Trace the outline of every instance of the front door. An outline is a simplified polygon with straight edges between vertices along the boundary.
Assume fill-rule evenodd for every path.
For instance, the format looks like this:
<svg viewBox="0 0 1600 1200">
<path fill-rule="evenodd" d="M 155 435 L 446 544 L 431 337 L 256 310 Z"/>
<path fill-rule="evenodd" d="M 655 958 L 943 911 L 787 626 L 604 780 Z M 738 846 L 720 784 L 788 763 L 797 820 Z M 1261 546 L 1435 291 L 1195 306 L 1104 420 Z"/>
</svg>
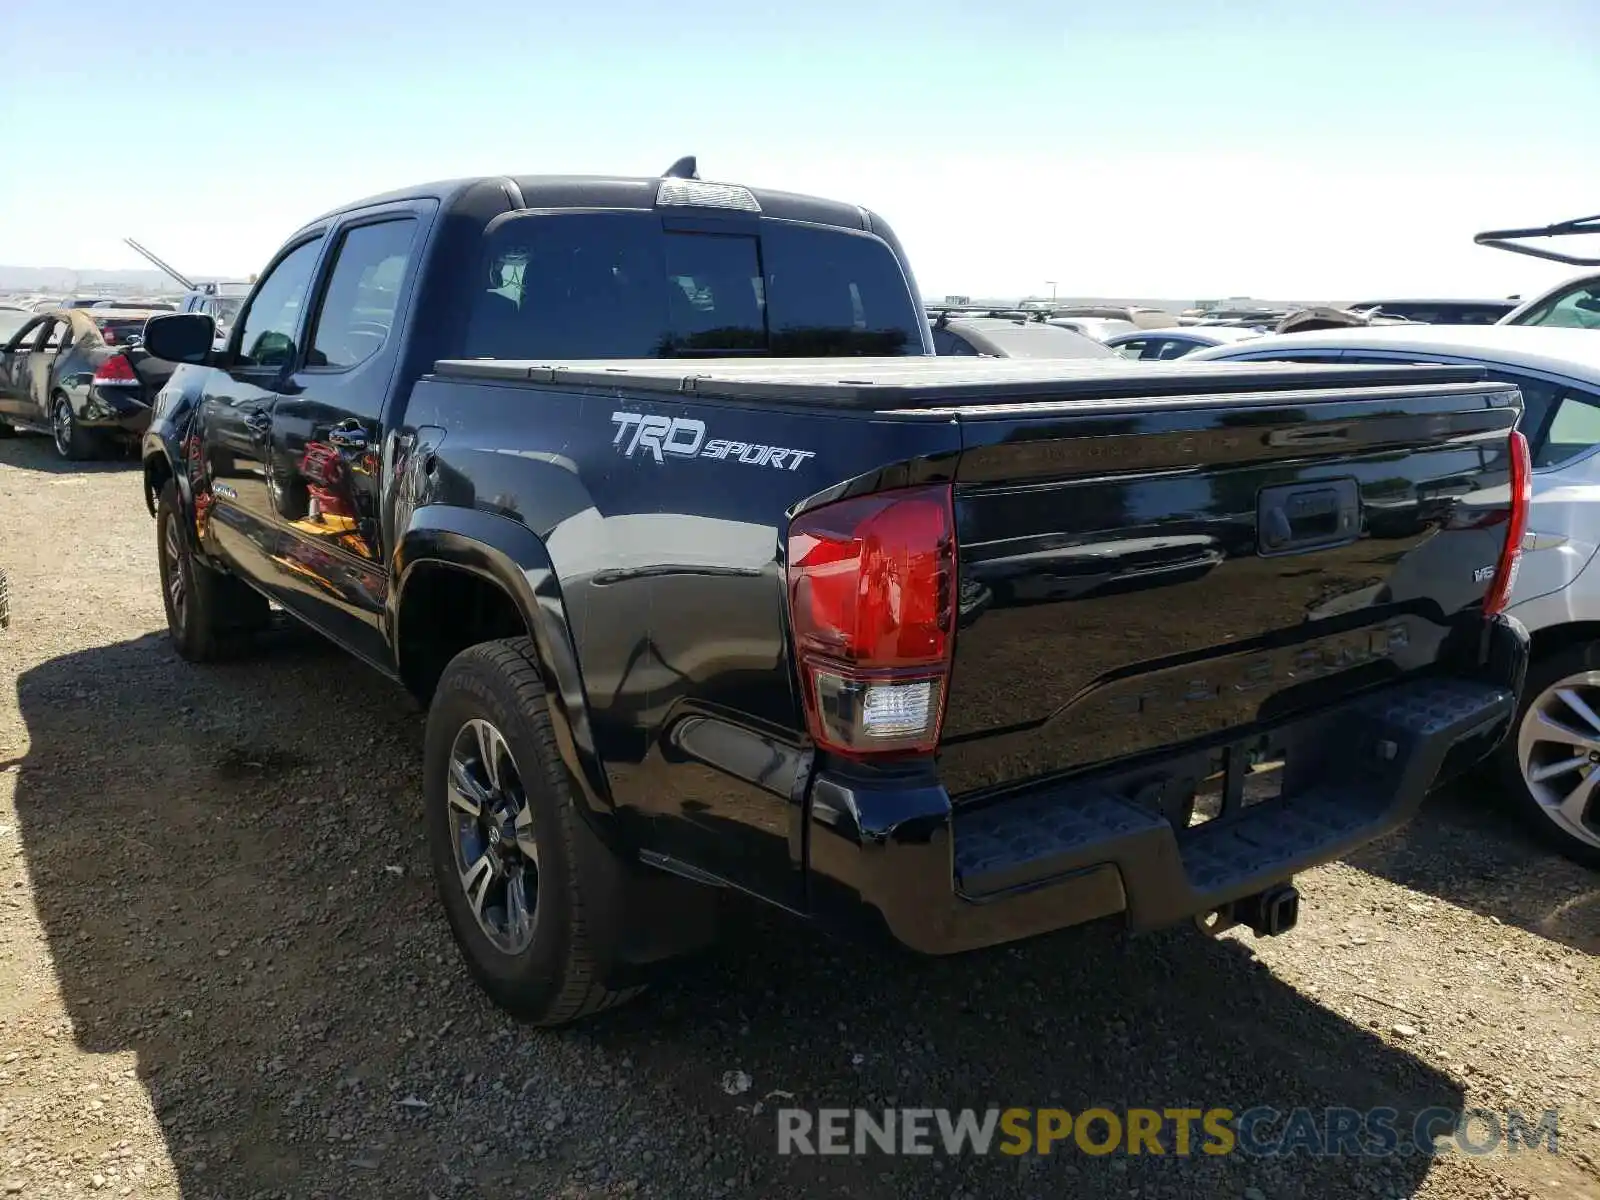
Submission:
<svg viewBox="0 0 1600 1200">
<path fill-rule="evenodd" d="M 379 522 L 383 408 L 400 342 L 394 324 L 413 276 L 419 220 L 407 209 L 344 226 L 339 232 L 300 365 L 283 388 L 273 411 L 271 461 L 273 474 L 290 482 L 290 502 L 277 510 L 283 523 L 284 603 L 354 651 L 383 666 L 389 662 L 382 622 L 387 598 L 387 569 Z"/>
<path fill-rule="evenodd" d="M 304 323 L 307 297 L 323 240 L 318 235 L 291 248 L 274 263 L 256 289 L 221 366 L 208 372 L 198 412 L 211 503 L 199 516 L 202 542 L 212 551 L 272 591 L 278 581 L 279 524 L 274 511 L 284 504 L 288 480 L 269 471 L 270 431 L 274 404 L 293 364 Z"/>
</svg>

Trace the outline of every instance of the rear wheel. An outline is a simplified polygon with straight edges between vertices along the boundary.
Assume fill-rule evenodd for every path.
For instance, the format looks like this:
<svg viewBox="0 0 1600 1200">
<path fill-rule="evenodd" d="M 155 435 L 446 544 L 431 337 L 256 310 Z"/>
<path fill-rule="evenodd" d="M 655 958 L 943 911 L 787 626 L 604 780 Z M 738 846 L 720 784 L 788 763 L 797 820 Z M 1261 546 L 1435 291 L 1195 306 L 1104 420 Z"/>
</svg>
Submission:
<svg viewBox="0 0 1600 1200">
<path fill-rule="evenodd" d="M 249 634 L 265 626 L 270 616 L 266 599 L 246 585 L 205 565 L 193 554 L 175 481 L 168 480 L 162 489 L 157 508 L 158 565 L 170 636 L 181 657 L 192 662 L 208 662 L 236 649 Z"/>
<path fill-rule="evenodd" d="M 532 641 L 523 636 L 471 646 L 452 659 L 440 679 L 428 715 L 424 763 L 426 822 L 437 886 L 452 932 L 472 975 L 496 1003 L 519 1018 L 541 1025 L 563 1025 L 631 998 L 641 987 L 609 989 L 604 981 L 608 938 L 603 914 L 619 909 L 619 874 L 606 869 L 616 863 L 586 858 L 578 842 L 589 835 L 557 749 Z"/>
<path fill-rule="evenodd" d="M 1556 850 L 1585 865 L 1600 868 L 1600 644 L 1592 644 L 1554 653 L 1530 665 L 1517 727 L 1500 751 L 1503 781 L 1523 815 Z"/>
<path fill-rule="evenodd" d="M 58 393 L 53 397 L 50 415 L 53 444 L 61 457 L 70 461 L 81 461 L 95 457 L 99 448 L 97 439 L 92 431 L 84 429 L 78 421 L 68 398 L 64 393 Z"/>
</svg>

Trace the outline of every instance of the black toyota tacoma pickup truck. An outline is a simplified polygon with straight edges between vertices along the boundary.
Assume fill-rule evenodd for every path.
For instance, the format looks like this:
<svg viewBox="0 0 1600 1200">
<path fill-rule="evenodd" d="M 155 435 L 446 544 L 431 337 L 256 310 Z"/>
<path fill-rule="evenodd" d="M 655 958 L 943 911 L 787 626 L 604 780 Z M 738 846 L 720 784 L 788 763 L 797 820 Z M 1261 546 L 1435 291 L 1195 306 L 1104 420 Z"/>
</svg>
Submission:
<svg viewBox="0 0 1600 1200">
<path fill-rule="evenodd" d="M 160 395 L 142 453 L 172 640 L 195 662 L 235 649 L 278 605 L 405 685 L 428 709 L 421 794 L 442 902 L 468 966 L 497 1002 L 534 1022 L 567 1022 L 633 993 L 654 963 L 705 942 L 720 893 L 733 888 L 838 931 L 883 935 L 923 953 L 965 951 L 1119 913 L 1136 930 L 1182 922 L 1281 933 L 1297 919 L 1293 875 L 1395 828 L 1439 775 L 1485 755 L 1505 732 L 1525 665 L 1526 636 L 1502 611 L 1525 521 L 1529 472 L 1517 391 L 1461 369 L 935 358 L 910 269 L 883 220 L 852 205 L 702 181 L 683 171 L 657 179 L 494 177 L 426 186 L 357 203 L 307 224 L 264 270 L 222 350 L 202 314 L 152 318 L 145 348 L 180 366 Z"/>
</svg>

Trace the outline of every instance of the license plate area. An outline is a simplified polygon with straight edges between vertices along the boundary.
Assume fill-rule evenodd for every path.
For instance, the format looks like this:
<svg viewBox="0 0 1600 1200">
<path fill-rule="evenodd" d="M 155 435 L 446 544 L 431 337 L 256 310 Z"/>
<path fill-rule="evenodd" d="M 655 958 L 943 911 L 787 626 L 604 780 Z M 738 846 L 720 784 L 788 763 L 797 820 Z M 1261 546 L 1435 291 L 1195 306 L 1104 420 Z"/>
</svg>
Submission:
<svg viewBox="0 0 1600 1200">
<path fill-rule="evenodd" d="M 1289 752 L 1288 747 L 1265 733 L 1194 754 L 1178 769 L 1135 787 L 1129 797 L 1145 807 L 1158 809 L 1178 831 L 1211 822 L 1234 819 L 1262 805 L 1277 803 L 1282 797 Z"/>
<path fill-rule="evenodd" d="M 1211 775 L 1200 781 L 1191 804 L 1177 816 L 1180 827 L 1191 827 L 1246 811 L 1259 805 L 1275 802 L 1281 798 L 1287 755 L 1281 748 L 1275 751 L 1267 746 L 1236 744 L 1216 752 L 1216 768 Z"/>
</svg>

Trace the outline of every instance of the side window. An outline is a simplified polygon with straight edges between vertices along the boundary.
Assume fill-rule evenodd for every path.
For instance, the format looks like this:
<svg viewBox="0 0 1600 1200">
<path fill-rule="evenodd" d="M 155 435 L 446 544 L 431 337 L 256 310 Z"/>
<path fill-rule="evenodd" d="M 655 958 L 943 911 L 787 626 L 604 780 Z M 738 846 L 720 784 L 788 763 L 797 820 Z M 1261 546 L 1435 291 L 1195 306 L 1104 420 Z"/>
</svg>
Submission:
<svg viewBox="0 0 1600 1200">
<path fill-rule="evenodd" d="M 245 315 L 237 365 L 262 367 L 287 365 L 296 355 L 295 336 L 321 244 L 320 236 L 295 248 L 274 267 L 258 288 Z"/>
<path fill-rule="evenodd" d="M 47 318 L 38 317 L 29 321 L 20 328 L 9 340 L 6 346 L 7 351 L 13 352 L 30 350 L 47 322 Z"/>
<path fill-rule="evenodd" d="M 1570 388 L 1561 396 L 1549 418 L 1540 443 L 1534 449 L 1532 458 L 1534 467 L 1554 466 L 1585 453 L 1600 443 L 1600 395 Z"/>
<path fill-rule="evenodd" d="M 1561 385 L 1488 367 L 1485 374 L 1493 381 L 1516 385 L 1522 394 L 1523 412 L 1517 426 L 1528 439 L 1533 463 L 1536 467 L 1551 465 L 1560 459 L 1547 461 L 1542 457 L 1554 404 L 1562 390 Z M 1350 354 L 1342 361 L 1356 363 L 1391 364 L 1403 360 L 1390 357 Z"/>
<path fill-rule="evenodd" d="M 61 348 L 64 335 L 68 327 L 65 321 L 57 317 L 46 322 L 34 344 L 34 350 L 39 351 L 56 351 Z"/>
<path fill-rule="evenodd" d="M 950 339 L 949 354 L 957 356 L 968 356 L 973 357 L 982 356 L 980 351 L 969 341 L 960 334 L 946 331 Z"/>
<path fill-rule="evenodd" d="M 1145 349 L 1149 344 L 1149 339 L 1140 338 L 1119 343 L 1115 348 L 1116 353 L 1125 358 L 1137 360 L 1143 357 Z"/>
<path fill-rule="evenodd" d="M 971 353 L 970 348 L 966 342 L 947 329 L 935 329 L 932 333 L 936 355 L 943 356 L 967 354 Z"/>
<path fill-rule="evenodd" d="M 392 327 L 415 236 L 416 222 L 410 218 L 354 227 L 343 235 L 313 330 L 307 365 L 313 367 L 351 368 L 367 360 L 381 349 Z"/>
<path fill-rule="evenodd" d="M 1600 281 L 1588 281 L 1554 297 L 1523 316 L 1517 323 L 1522 325 L 1596 329 L 1600 329 Z"/>
<path fill-rule="evenodd" d="M 1523 414 L 1517 426 L 1528 438 L 1532 460 L 1535 466 L 1553 465 L 1543 459 L 1545 441 L 1557 398 L 1562 390 L 1560 386 L 1546 381 L 1490 369 L 1488 377 L 1498 382 L 1515 384 L 1521 392 L 1523 403 Z"/>
<path fill-rule="evenodd" d="M 1170 360 L 1182 357 L 1191 351 L 1195 344 L 1185 339 L 1166 339 L 1159 344 L 1153 357 L 1162 360 Z"/>
</svg>

